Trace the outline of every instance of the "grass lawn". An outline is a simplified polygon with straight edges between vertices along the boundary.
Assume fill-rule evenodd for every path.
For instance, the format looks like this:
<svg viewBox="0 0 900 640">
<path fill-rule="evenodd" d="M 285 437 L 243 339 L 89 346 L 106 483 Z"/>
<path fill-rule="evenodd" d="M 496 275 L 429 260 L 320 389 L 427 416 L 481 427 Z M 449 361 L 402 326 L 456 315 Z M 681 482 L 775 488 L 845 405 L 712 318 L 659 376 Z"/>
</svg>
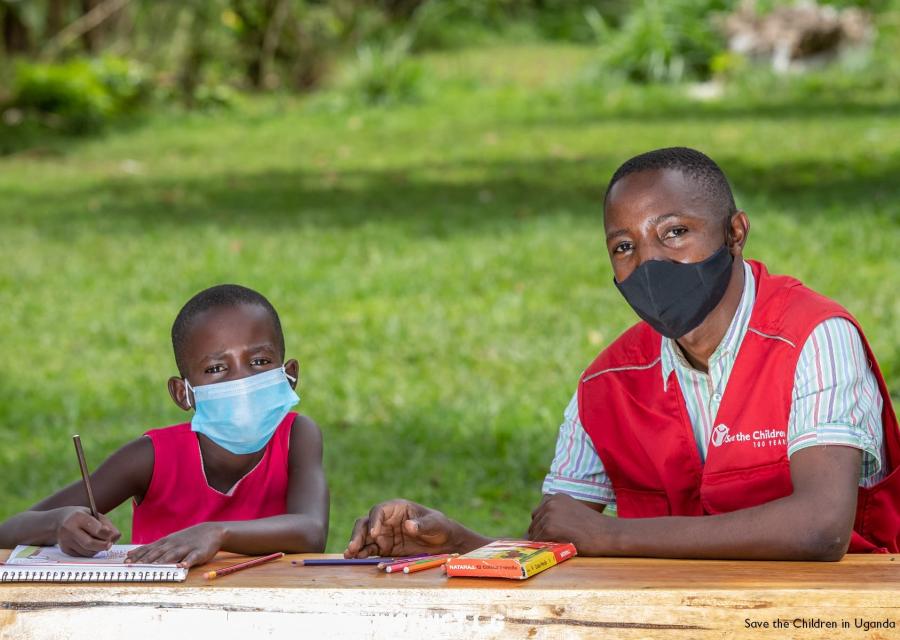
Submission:
<svg viewBox="0 0 900 640">
<path fill-rule="evenodd" d="M 0 373 L 0 517 L 22 509 L 79 475 L 69 435 L 80 432 L 92 464 L 144 430 L 188 419 L 168 398 L 164 382 L 175 370 L 168 333 L 178 308 L 196 291 L 219 282 L 238 282 L 262 291 L 281 313 L 289 356 L 302 362 L 301 409 L 323 428 L 332 503 L 329 551 L 342 550 L 354 519 L 376 501 L 400 495 L 432 504 L 487 534 L 523 534 L 553 452 L 557 426 L 582 370 L 599 350 L 636 319 L 614 287 L 601 232 L 601 199 L 611 171 L 632 154 L 660 146 L 687 145 L 703 149 L 723 166 L 753 224 L 746 253 L 840 301 L 862 321 L 895 396 L 900 395 L 900 261 L 900 112 L 896 100 L 859 97 L 803 102 L 785 99 L 700 105 L 653 91 L 608 94 L 569 87 L 584 54 L 571 46 L 462 52 L 428 57 L 431 89 L 420 102 L 387 108 L 341 106 L 331 97 L 251 99 L 235 111 L 208 115 L 159 114 L 132 128 L 0 158 L 0 350 L 7 364 Z M 113 516 L 124 532 L 130 530 L 130 507 L 123 505 Z"/>
</svg>

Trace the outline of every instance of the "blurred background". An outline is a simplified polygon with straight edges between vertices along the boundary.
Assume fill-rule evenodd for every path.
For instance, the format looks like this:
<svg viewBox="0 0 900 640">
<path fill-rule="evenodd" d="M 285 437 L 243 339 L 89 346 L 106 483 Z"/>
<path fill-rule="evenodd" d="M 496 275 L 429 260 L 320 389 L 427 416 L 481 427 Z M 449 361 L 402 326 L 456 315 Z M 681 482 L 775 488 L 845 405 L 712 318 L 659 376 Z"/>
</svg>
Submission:
<svg viewBox="0 0 900 640">
<path fill-rule="evenodd" d="M 753 225 L 746 253 L 840 301 L 862 321 L 895 398 L 900 394 L 900 1 L 882 0 L 789 3 L 716 0 L 0 0 L 0 355 L 0 518 L 22 509 L 79 476 L 70 436 L 80 432 L 91 465 L 145 430 L 190 419 L 169 400 L 165 380 L 176 373 L 168 331 L 180 306 L 198 290 L 222 282 L 238 282 L 266 294 L 281 314 L 289 356 L 301 361 L 300 409 L 322 426 L 333 507 L 328 551 L 343 550 L 353 521 L 377 501 L 400 495 L 430 504 L 488 534 L 522 535 L 553 454 L 557 428 L 584 366 L 636 318 L 614 287 L 602 234 L 602 199 L 609 176 L 628 157 L 655 147 L 682 145 L 698 147 L 722 165 Z M 131 506 L 122 505 L 113 518 L 128 536 Z"/>
</svg>

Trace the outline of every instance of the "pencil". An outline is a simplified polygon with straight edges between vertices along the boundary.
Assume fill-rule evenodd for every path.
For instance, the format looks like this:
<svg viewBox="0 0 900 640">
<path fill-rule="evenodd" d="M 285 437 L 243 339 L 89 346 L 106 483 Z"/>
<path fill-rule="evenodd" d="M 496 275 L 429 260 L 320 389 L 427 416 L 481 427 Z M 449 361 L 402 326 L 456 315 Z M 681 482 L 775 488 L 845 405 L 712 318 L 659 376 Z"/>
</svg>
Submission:
<svg viewBox="0 0 900 640">
<path fill-rule="evenodd" d="M 88 497 L 89 505 L 92 515 L 95 519 L 99 519 L 99 513 L 97 509 L 90 482 L 90 476 L 79 435 L 75 434 L 73 439 L 85 489 Z"/>
<path fill-rule="evenodd" d="M 394 563 L 386 566 L 384 569 L 386 573 L 396 573 L 405 570 L 405 568 L 413 565 L 434 560 L 450 558 L 452 554 L 438 554 L 416 559 Z"/>
<path fill-rule="evenodd" d="M 204 579 L 212 579 L 266 563 L 280 558 L 286 555 L 282 552 L 278 552 L 231 565 L 224 568 L 204 573 Z"/>
<path fill-rule="evenodd" d="M 339 565 L 376 565 L 386 560 L 381 557 L 359 559 L 359 558 L 348 559 L 340 558 L 327 558 L 305 559 L 297 561 L 292 561 L 292 564 L 302 566 L 316 566 Z"/>
<path fill-rule="evenodd" d="M 380 570 L 392 565 L 417 560 L 426 559 L 431 554 L 422 553 L 413 555 L 401 557 L 387 558 L 382 558 L 383 562 L 380 562 L 377 566 Z"/>
<path fill-rule="evenodd" d="M 408 574 L 424 570 L 442 566 L 449 560 L 451 556 L 440 558 L 418 562 L 403 568 L 403 573 Z"/>
</svg>

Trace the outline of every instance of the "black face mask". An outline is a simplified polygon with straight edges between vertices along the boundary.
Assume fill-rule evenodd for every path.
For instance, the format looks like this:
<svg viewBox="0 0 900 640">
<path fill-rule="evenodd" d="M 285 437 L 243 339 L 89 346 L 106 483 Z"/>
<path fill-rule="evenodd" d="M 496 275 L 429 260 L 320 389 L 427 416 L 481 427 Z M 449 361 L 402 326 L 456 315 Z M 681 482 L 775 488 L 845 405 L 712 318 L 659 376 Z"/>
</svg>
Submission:
<svg viewBox="0 0 900 640">
<path fill-rule="evenodd" d="M 697 263 L 680 263 L 671 261 L 649 260 L 641 264 L 621 283 L 614 281 L 616 286 L 636 313 L 657 331 L 668 338 L 677 339 L 699 326 L 722 299 L 730 280 L 733 258 L 727 246 L 723 246 L 708 258 Z"/>
</svg>

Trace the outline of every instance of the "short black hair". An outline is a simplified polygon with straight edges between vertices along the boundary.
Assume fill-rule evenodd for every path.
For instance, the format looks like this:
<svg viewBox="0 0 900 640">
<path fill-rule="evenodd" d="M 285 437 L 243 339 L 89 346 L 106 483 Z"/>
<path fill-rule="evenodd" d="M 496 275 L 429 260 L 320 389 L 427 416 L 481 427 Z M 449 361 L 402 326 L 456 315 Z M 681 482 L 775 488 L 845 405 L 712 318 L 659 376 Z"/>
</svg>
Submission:
<svg viewBox="0 0 900 640">
<path fill-rule="evenodd" d="M 701 152 L 687 147 L 671 147 L 653 150 L 633 157 L 619 167 L 610 180 L 604 200 L 604 207 L 614 185 L 623 178 L 632 174 L 645 171 L 670 169 L 677 170 L 694 181 L 702 189 L 717 213 L 727 218 L 736 213 L 737 209 L 732 191 L 724 172 L 713 160 Z"/>
<path fill-rule="evenodd" d="M 285 350 L 284 338 L 279 316 L 269 301 L 261 294 L 254 290 L 236 284 L 220 284 L 201 291 L 192 297 L 181 309 L 177 315 L 172 326 L 171 335 L 174 354 L 179 373 L 184 376 L 187 369 L 183 352 L 194 318 L 207 310 L 218 307 L 234 307 L 242 305 L 257 305 L 266 310 L 270 316 L 274 326 L 278 348 L 283 361 Z"/>
</svg>

